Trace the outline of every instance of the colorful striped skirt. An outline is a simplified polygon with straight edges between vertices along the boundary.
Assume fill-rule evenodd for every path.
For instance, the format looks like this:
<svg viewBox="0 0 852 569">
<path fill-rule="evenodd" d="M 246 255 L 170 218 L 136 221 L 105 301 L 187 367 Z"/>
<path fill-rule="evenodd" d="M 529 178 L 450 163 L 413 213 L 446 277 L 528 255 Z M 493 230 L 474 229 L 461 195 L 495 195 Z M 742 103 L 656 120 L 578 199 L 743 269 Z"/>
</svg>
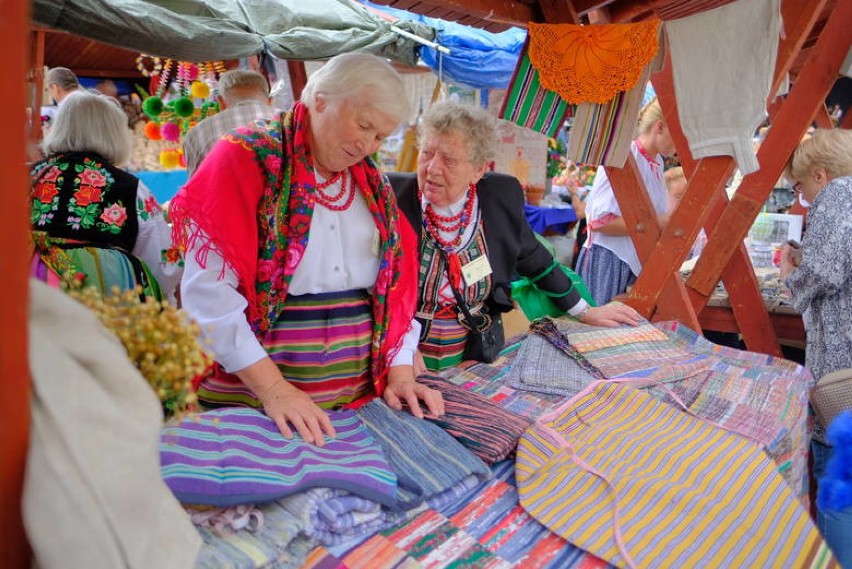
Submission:
<svg viewBox="0 0 852 569">
<path fill-rule="evenodd" d="M 467 338 L 468 330 L 460 324 L 456 316 L 444 316 L 437 313 L 430 323 L 426 322 L 428 328 L 425 338 L 421 340 L 419 347 L 427 369 L 431 371 L 436 372 L 458 365 L 462 360 Z"/>
<path fill-rule="evenodd" d="M 362 290 L 289 296 L 284 309 L 262 343 L 287 380 L 310 395 L 316 404 L 324 408 L 332 408 L 349 403 L 369 393 L 372 388 L 370 373 L 370 349 L 373 321 L 369 294 Z M 198 389 L 199 402 L 208 407 L 235 405 L 260 406 L 260 402 L 248 388 L 233 374 L 220 373 L 204 379 Z"/>
<path fill-rule="evenodd" d="M 60 273 L 68 271 L 85 275 L 84 286 L 94 286 L 103 295 L 111 294 L 114 290 L 128 290 L 138 286 L 142 287 L 144 296 L 162 300 L 162 294 L 157 282 L 144 262 L 132 255 L 116 249 L 87 246 L 47 246 L 39 248 L 32 258 L 30 268 L 30 276 L 58 289 L 64 279 Z"/>
</svg>

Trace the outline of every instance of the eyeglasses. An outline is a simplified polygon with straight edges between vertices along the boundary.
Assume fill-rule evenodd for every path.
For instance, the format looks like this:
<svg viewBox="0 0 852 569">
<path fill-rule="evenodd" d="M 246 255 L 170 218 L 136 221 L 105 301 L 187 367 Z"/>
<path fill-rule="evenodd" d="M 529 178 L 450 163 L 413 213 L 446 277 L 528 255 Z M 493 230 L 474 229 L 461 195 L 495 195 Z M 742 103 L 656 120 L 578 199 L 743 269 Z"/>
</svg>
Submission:
<svg viewBox="0 0 852 569">
<path fill-rule="evenodd" d="M 803 190 L 803 186 L 801 182 L 796 182 L 792 187 L 792 191 L 795 193 L 801 193 Z"/>
</svg>

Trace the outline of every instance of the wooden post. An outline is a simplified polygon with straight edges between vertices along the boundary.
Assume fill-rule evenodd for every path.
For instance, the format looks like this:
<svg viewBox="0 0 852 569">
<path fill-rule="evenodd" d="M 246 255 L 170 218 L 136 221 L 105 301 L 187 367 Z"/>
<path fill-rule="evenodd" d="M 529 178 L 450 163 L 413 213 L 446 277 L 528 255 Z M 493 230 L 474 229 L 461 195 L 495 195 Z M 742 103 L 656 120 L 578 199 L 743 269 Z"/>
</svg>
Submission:
<svg viewBox="0 0 852 569">
<path fill-rule="evenodd" d="M 307 82 L 307 74 L 304 62 L 292 60 L 288 60 L 287 64 L 293 95 L 293 100 L 298 101 Z"/>
<path fill-rule="evenodd" d="M 30 122 L 30 141 L 40 141 L 42 137 L 42 126 L 40 112 L 43 101 L 44 81 L 44 64 L 45 42 L 45 30 L 37 29 L 30 34 L 31 40 L 31 48 L 30 61 L 31 77 L 30 82 L 32 95 L 30 99 L 29 105 L 31 109 Z"/>
<path fill-rule="evenodd" d="M 3 566 L 18 569 L 30 567 L 30 554 L 23 527 L 21 512 L 21 496 L 28 441 L 30 388 L 28 374 L 27 330 L 28 288 L 27 265 L 28 216 L 28 178 L 26 168 L 25 118 L 29 2 L 14 1 L 5 3 L 0 21 L 0 50 L 5 59 L 4 71 L 0 76 L 0 107 L 7 110 L 7 125 L 0 137 L 0 152 L 4 165 L 0 172 L 0 271 L 3 285 L 0 294 L 0 391 L 0 415 L 3 425 L 3 433 L 0 439 L 0 525 L 3 532 Z"/>
</svg>

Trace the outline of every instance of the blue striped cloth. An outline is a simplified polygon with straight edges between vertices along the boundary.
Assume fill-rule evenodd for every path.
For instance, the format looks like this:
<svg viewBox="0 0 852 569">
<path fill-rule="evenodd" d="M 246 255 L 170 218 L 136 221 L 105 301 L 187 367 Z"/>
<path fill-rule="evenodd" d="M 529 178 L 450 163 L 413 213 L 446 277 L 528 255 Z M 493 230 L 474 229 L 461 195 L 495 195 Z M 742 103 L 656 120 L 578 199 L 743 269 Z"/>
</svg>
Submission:
<svg viewBox="0 0 852 569">
<path fill-rule="evenodd" d="M 491 472 L 486 464 L 443 429 L 428 421 L 415 418 L 409 412 L 392 410 L 382 399 L 376 399 L 358 409 L 359 417 L 381 447 L 398 479 L 399 486 L 397 508 L 410 509 L 447 491 L 472 476 L 483 480 L 491 478 Z"/>
<path fill-rule="evenodd" d="M 324 448 L 305 443 L 298 434 L 289 440 L 284 438 L 273 421 L 257 410 L 246 408 L 224 408 L 186 417 L 162 430 L 160 446 L 161 470 L 164 480 L 178 499 L 184 503 L 224 506 L 261 503 L 316 487 L 340 489 L 381 504 L 395 505 L 397 480 L 380 448 L 352 410 L 329 412 L 330 417 L 337 434 L 336 439 L 328 439 Z"/>
</svg>

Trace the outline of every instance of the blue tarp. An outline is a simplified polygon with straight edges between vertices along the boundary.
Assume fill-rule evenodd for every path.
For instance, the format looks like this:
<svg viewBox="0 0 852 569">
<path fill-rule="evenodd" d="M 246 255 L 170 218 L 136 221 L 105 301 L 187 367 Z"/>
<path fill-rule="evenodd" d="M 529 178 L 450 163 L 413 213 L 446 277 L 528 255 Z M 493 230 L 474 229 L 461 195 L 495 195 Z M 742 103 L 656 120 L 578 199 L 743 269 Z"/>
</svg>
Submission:
<svg viewBox="0 0 852 569">
<path fill-rule="evenodd" d="M 440 63 L 438 50 L 424 46 L 420 50 L 420 57 L 424 63 L 449 82 L 479 89 L 486 88 L 506 88 L 511 79 L 527 34 L 526 30 L 515 28 L 496 34 L 461 24 L 428 17 L 362 0 L 364 5 L 404 20 L 419 22 L 438 30 L 435 42 L 452 50 L 449 55 L 442 55 Z"/>
</svg>

